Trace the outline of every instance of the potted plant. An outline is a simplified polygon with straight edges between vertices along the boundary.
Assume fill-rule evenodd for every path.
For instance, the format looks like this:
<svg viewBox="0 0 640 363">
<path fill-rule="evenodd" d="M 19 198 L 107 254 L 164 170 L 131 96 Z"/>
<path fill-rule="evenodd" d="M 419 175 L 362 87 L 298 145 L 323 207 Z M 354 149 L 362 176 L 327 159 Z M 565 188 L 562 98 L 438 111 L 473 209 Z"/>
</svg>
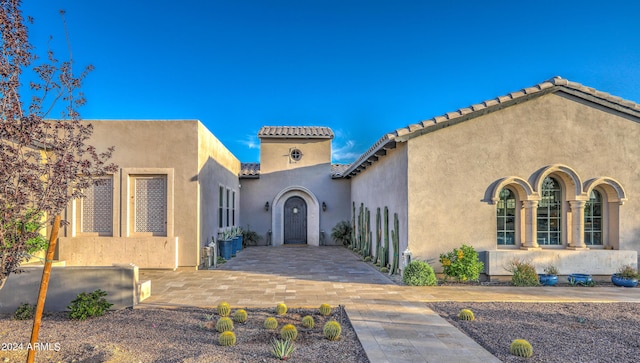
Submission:
<svg viewBox="0 0 640 363">
<path fill-rule="evenodd" d="M 613 284 L 617 286 L 628 287 L 636 287 L 638 284 L 638 278 L 639 276 L 638 271 L 629 265 L 625 265 L 620 268 L 617 273 L 612 274 L 611 280 Z"/>
<path fill-rule="evenodd" d="M 546 286 L 555 286 L 558 282 L 558 270 L 554 265 L 550 264 L 544 268 L 544 274 L 539 274 L 539 280 L 541 285 Z"/>
<path fill-rule="evenodd" d="M 234 238 L 234 243 L 236 243 L 236 249 L 237 251 L 241 251 L 243 246 L 243 232 L 241 227 L 235 227 L 234 230 L 235 237 Z"/>
<path fill-rule="evenodd" d="M 586 274 L 574 273 L 567 276 L 569 283 L 573 286 L 577 285 L 588 286 L 595 286 L 595 282 L 593 280 L 591 275 L 590 274 Z"/>
<path fill-rule="evenodd" d="M 226 260 L 230 260 L 232 256 L 232 246 L 233 242 L 229 231 L 226 231 L 222 232 L 218 242 L 219 244 L 219 248 L 220 256 Z"/>
</svg>

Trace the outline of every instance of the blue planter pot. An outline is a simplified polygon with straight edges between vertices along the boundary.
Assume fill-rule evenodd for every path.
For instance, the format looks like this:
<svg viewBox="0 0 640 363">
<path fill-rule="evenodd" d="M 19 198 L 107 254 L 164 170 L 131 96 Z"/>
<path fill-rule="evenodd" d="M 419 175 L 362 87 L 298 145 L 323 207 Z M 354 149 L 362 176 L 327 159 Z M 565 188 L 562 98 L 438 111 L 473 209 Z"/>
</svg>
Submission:
<svg viewBox="0 0 640 363">
<path fill-rule="evenodd" d="M 221 240 L 217 243 L 219 243 L 219 248 L 220 256 L 226 260 L 230 260 L 232 256 L 232 240 Z"/>
<path fill-rule="evenodd" d="M 569 283 L 573 285 L 589 285 L 593 283 L 592 275 L 588 274 L 569 274 L 568 279 Z"/>
<path fill-rule="evenodd" d="M 237 239 L 237 251 L 241 251 L 243 246 L 242 247 L 243 243 L 243 240 L 242 236 L 238 236 Z"/>
<path fill-rule="evenodd" d="M 539 274 L 539 281 L 541 285 L 546 286 L 555 286 L 558 282 L 558 277 L 557 275 L 543 274 Z"/>
<path fill-rule="evenodd" d="M 613 274 L 611 278 L 612 283 L 617 286 L 628 287 L 636 287 L 638 284 L 638 280 L 634 278 L 625 278 L 618 275 L 620 274 Z"/>
<path fill-rule="evenodd" d="M 233 237 L 231 241 L 232 241 L 232 257 L 235 257 L 237 253 L 237 243 L 238 237 Z"/>
</svg>

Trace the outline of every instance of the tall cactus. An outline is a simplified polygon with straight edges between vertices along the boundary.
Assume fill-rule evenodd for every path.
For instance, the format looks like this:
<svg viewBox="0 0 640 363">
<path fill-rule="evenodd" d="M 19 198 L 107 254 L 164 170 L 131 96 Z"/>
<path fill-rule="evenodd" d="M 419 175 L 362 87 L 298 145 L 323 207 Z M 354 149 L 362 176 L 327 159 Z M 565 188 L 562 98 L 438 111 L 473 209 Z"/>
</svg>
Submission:
<svg viewBox="0 0 640 363">
<path fill-rule="evenodd" d="M 378 206 L 376 213 L 376 245 L 375 250 L 376 264 L 380 265 L 381 263 L 380 259 L 381 251 L 381 214 L 380 208 Z"/>
<path fill-rule="evenodd" d="M 365 208 L 365 213 L 364 234 L 364 244 L 362 252 L 363 257 L 371 256 L 370 255 L 371 241 L 370 220 L 370 212 L 368 208 Z"/>
<path fill-rule="evenodd" d="M 389 245 L 389 230 L 388 225 L 389 221 L 388 214 L 388 207 L 385 206 L 384 211 L 384 245 L 382 246 L 382 250 L 380 256 L 380 266 L 382 267 L 386 267 L 388 263 Z"/>
<path fill-rule="evenodd" d="M 391 263 L 391 267 L 388 274 L 394 274 L 397 272 L 399 265 L 399 227 L 398 214 L 394 212 L 394 229 L 391 233 L 393 246 L 393 257 Z"/>
<path fill-rule="evenodd" d="M 364 205 L 362 202 L 359 209 L 358 226 L 358 241 L 357 248 L 358 252 L 361 252 L 364 240 Z"/>
<path fill-rule="evenodd" d="M 356 240 L 356 212 L 355 201 L 353 201 L 352 204 L 352 222 L 351 227 L 352 225 L 351 234 L 351 243 L 349 247 L 352 248 L 355 246 Z"/>
</svg>

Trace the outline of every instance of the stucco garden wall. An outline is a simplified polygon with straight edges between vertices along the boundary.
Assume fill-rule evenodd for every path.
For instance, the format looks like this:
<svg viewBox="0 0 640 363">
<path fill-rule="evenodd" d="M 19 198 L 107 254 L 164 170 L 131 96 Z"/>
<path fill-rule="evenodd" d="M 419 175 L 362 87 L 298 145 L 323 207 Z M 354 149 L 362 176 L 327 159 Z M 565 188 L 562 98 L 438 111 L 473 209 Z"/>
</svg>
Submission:
<svg viewBox="0 0 640 363">
<path fill-rule="evenodd" d="M 517 176 L 533 185 L 537 171 L 544 167 L 555 164 L 563 164 L 574 170 L 583 182 L 589 179 L 605 176 L 617 180 L 627 193 L 628 199 L 619 209 L 619 244 L 615 241 L 609 241 L 616 249 L 637 251 L 640 246 L 640 225 L 637 217 L 640 213 L 640 165 L 638 158 L 640 154 L 640 125 L 638 121 L 563 93 L 546 95 L 491 113 L 419 136 L 408 141 L 408 173 L 409 233 L 410 247 L 415 256 L 437 261 L 439 254 L 465 243 L 473 245 L 478 250 L 498 250 L 496 242 L 496 205 L 489 200 L 488 193 L 492 185 L 501 178 Z M 626 257 L 611 261 L 608 269 L 617 268 L 620 262 L 634 262 Z M 563 210 L 568 210 L 569 204 L 564 201 Z M 563 246 L 544 249 L 567 248 L 565 240 Z M 434 267 L 441 268 L 437 262 Z"/>
<path fill-rule="evenodd" d="M 370 212 L 370 220 L 374 246 L 376 239 L 376 211 L 379 207 L 384 220 L 384 208 L 388 207 L 389 229 L 389 235 L 393 229 L 394 213 L 398 213 L 399 229 L 399 256 L 407 248 L 408 234 L 408 223 L 407 208 L 408 204 L 407 193 L 407 148 L 405 143 L 397 144 L 397 148 L 388 150 L 386 155 L 381 157 L 374 163 L 351 179 L 351 200 L 356 204 L 356 222 L 361 202 Z M 389 245 L 389 255 L 393 257 L 392 245 L 390 240 Z M 352 211 L 352 204 L 348 210 Z"/>
</svg>

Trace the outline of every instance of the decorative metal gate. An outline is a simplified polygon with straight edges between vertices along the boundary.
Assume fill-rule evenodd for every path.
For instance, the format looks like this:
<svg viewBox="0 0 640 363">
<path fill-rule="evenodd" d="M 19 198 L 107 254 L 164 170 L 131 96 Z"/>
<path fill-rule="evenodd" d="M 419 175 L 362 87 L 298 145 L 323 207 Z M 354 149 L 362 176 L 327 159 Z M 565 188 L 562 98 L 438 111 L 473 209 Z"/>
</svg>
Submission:
<svg viewBox="0 0 640 363">
<path fill-rule="evenodd" d="M 294 196 L 286 200 L 284 207 L 284 244 L 307 244 L 307 206 L 305 201 L 301 197 Z"/>
</svg>

